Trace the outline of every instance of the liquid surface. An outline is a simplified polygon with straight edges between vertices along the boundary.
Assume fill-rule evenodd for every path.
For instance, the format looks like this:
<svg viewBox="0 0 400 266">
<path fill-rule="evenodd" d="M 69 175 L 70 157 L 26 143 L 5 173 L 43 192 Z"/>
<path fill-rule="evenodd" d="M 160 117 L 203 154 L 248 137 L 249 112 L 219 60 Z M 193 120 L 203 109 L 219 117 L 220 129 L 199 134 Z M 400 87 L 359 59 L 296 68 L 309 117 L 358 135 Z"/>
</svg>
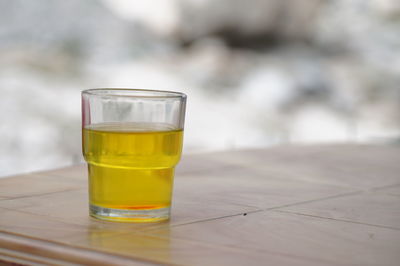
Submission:
<svg viewBox="0 0 400 266">
<path fill-rule="evenodd" d="M 174 169 L 180 158 L 182 149 L 183 131 L 164 124 L 124 123 L 105 123 L 92 125 L 83 129 L 83 151 L 85 159 L 88 163 L 89 173 L 89 190 L 90 204 L 106 208 L 130 210 L 147 210 L 170 207 Z"/>
</svg>

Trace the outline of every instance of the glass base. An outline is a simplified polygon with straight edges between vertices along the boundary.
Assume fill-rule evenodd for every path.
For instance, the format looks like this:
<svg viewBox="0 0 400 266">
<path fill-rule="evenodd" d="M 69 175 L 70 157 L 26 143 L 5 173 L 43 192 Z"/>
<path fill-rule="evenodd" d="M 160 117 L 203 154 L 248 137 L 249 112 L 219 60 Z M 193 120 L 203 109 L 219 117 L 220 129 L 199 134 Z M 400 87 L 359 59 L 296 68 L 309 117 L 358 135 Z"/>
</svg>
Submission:
<svg viewBox="0 0 400 266">
<path fill-rule="evenodd" d="M 142 210 L 137 210 L 117 209 L 101 207 L 99 206 L 90 204 L 89 208 L 90 216 L 103 220 L 111 221 L 124 222 L 135 222 L 139 223 L 144 222 L 158 222 L 168 220 L 170 216 L 170 207 L 156 209 Z"/>
</svg>

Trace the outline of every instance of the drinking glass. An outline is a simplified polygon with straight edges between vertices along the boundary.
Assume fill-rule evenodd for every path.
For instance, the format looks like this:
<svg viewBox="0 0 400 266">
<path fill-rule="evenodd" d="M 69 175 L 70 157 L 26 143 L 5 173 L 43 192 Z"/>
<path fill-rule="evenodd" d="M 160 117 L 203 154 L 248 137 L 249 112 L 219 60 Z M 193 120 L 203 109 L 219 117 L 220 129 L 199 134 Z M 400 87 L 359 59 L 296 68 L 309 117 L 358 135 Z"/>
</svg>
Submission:
<svg viewBox="0 0 400 266">
<path fill-rule="evenodd" d="M 89 187 L 89 212 L 91 216 L 104 220 L 132 222 L 153 222 L 169 219 L 173 186 L 174 168 L 180 160 L 182 149 L 186 99 L 186 95 L 180 92 L 133 89 L 105 88 L 103 89 L 91 89 L 82 91 L 82 144 L 84 158 L 88 165 Z"/>
</svg>

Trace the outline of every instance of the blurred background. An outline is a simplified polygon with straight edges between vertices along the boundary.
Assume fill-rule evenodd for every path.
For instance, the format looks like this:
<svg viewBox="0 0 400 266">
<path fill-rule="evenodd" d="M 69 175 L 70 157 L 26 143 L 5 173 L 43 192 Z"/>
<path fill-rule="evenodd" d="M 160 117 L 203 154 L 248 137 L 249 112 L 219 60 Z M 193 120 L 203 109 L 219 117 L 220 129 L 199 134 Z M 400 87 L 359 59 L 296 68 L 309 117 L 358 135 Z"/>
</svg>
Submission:
<svg viewBox="0 0 400 266">
<path fill-rule="evenodd" d="M 0 176 L 60 167 L 82 162 L 81 151 L 80 90 L 97 87 L 127 87 L 181 91 L 188 94 L 188 100 L 184 150 L 185 154 L 222 150 L 266 147 L 283 144 L 341 143 L 345 142 L 398 144 L 400 139 L 400 1 L 396 0 L 194 0 L 158 0 L 146 1 L 112 0 L 25 1 L 21 0 L 0 0 Z"/>
</svg>

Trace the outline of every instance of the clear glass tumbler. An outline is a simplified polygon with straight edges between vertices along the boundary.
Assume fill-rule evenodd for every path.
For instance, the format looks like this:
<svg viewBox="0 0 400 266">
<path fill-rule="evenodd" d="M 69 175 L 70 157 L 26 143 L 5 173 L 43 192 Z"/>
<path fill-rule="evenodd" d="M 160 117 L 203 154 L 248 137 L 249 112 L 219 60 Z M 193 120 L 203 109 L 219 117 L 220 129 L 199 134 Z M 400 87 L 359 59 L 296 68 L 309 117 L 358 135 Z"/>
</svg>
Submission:
<svg viewBox="0 0 400 266">
<path fill-rule="evenodd" d="M 174 168 L 181 158 L 186 100 L 186 95 L 178 92 L 131 89 L 106 88 L 86 90 L 82 92 L 82 142 L 84 158 L 88 164 L 89 180 L 89 191 L 90 215 L 103 220 L 134 222 L 150 222 L 166 220 L 170 217 L 170 212 L 174 173 Z"/>
</svg>

